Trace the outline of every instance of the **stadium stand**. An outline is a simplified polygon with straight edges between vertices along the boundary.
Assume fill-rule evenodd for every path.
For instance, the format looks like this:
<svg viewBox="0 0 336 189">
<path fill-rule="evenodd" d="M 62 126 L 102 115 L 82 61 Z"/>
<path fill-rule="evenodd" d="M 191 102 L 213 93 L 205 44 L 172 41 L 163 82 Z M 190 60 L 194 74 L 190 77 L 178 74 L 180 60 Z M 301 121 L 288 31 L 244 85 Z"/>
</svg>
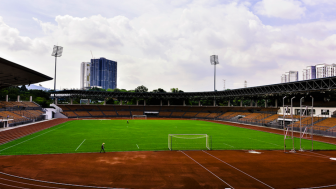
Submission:
<svg viewBox="0 0 336 189">
<path fill-rule="evenodd" d="M 211 113 L 206 117 L 209 118 L 215 118 L 221 115 L 223 113 Z"/>
<path fill-rule="evenodd" d="M 195 116 L 198 118 L 204 118 L 208 116 L 209 115 L 211 114 L 209 113 L 201 113 L 203 112 L 199 113 Z"/>
<path fill-rule="evenodd" d="M 172 112 L 159 112 L 159 116 L 162 117 L 169 117 L 170 116 Z"/>
<path fill-rule="evenodd" d="M 182 117 L 185 113 L 186 112 L 172 112 L 171 117 Z"/>
<path fill-rule="evenodd" d="M 130 111 L 117 111 L 117 114 L 120 116 L 131 116 L 131 115 Z"/>
<path fill-rule="evenodd" d="M 195 117 L 197 114 L 197 112 L 186 112 L 184 115 L 184 117 L 188 118 Z"/>
<path fill-rule="evenodd" d="M 330 128 L 336 126 L 336 118 L 327 118 L 319 122 L 314 124 L 314 126 L 322 126 Z"/>
<path fill-rule="evenodd" d="M 100 111 L 88 111 L 88 113 L 92 116 L 104 116 L 104 114 Z"/>
<path fill-rule="evenodd" d="M 265 118 L 264 120 L 263 118 L 264 123 L 268 124 L 269 123 L 274 121 L 278 119 L 280 115 L 282 118 L 282 115 L 274 114 L 270 116 Z"/>
<path fill-rule="evenodd" d="M 103 114 L 106 116 L 117 116 L 119 115 L 115 112 L 117 111 L 103 111 Z"/>
<path fill-rule="evenodd" d="M 132 111 L 131 114 L 134 115 L 144 115 L 144 112 L 142 111 Z"/>
</svg>

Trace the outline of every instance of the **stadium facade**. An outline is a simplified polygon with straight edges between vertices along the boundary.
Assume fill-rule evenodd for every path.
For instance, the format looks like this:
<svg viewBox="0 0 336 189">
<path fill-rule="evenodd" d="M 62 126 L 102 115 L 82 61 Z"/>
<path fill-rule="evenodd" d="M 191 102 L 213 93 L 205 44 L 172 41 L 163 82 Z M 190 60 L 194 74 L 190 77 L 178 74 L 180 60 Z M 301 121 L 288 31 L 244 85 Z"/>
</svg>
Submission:
<svg viewBox="0 0 336 189">
<path fill-rule="evenodd" d="M 91 63 L 89 62 L 82 62 L 80 66 L 80 89 L 84 89 L 90 87 L 90 67 Z"/>
</svg>

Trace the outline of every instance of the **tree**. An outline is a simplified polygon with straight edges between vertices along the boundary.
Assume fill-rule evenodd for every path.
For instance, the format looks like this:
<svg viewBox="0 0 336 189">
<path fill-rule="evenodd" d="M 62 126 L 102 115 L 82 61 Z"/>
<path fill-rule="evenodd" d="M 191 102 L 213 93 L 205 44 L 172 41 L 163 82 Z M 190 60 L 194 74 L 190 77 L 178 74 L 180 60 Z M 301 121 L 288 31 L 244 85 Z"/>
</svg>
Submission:
<svg viewBox="0 0 336 189">
<path fill-rule="evenodd" d="M 172 93 L 183 93 L 185 91 L 180 90 L 177 88 L 172 88 L 170 89 Z"/>
<path fill-rule="evenodd" d="M 142 85 L 140 86 L 138 86 L 135 90 L 135 92 L 140 92 L 141 93 L 148 92 L 148 88 Z"/>
<path fill-rule="evenodd" d="M 164 89 L 160 88 L 154 90 L 151 92 L 156 93 L 166 93 L 166 91 Z"/>
</svg>

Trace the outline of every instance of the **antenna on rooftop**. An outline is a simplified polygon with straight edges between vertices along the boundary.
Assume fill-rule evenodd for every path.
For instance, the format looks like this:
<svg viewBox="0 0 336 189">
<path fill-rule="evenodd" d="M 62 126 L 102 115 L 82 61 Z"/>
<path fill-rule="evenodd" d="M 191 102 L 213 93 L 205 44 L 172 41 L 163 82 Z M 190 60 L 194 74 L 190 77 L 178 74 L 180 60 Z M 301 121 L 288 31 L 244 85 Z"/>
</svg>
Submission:
<svg viewBox="0 0 336 189">
<path fill-rule="evenodd" d="M 247 88 L 247 81 L 245 79 L 244 83 L 244 87 Z"/>
<path fill-rule="evenodd" d="M 224 84 L 223 89 L 224 91 L 225 89 L 225 80 L 223 79 Z"/>
<path fill-rule="evenodd" d="M 92 59 L 94 59 L 92 51 L 90 50 L 92 57 Z"/>
</svg>

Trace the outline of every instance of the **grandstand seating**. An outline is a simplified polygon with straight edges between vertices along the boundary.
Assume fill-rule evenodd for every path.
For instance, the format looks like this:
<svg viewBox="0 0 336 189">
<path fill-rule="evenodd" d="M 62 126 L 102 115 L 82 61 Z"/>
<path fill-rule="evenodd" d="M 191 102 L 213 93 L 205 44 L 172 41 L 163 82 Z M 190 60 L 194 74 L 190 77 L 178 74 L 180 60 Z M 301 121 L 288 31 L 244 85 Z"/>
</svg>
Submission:
<svg viewBox="0 0 336 189">
<path fill-rule="evenodd" d="M 117 115 L 116 111 L 103 111 L 103 114 L 107 116 L 117 116 Z"/>
<path fill-rule="evenodd" d="M 336 126 L 336 118 L 328 118 L 326 119 L 325 119 L 319 122 L 314 124 L 314 126 L 322 126 L 330 128 Z"/>
<path fill-rule="evenodd" d="M 104 116 L 104 114 L 100 111 L 88 111 L 88 113 L 92 116 Z"/>
<path fill-rule="evenodd" d="M 78 117 L 78 116 L 75 112 L 71 111 L 66 111 L 68 112 L 63 112 L 61 113 L 68 117 Z"/>
<path fill-rule="evenodd" d="M 221 115 L 223 113 L 211 113 L 206 117 L 209 118 L 215 118 Z"/>
<path fill-rule="evenodd" d="M 208 116 L 209 115 L 211 114 L 209 113 L 205 113 L 201 112 L 203 113 L 199 113 L 195 116 L 199 118 L 204 118 Z"/>
<path fill-rule="evenodd" d="M 236 113 L 234 112 L 227 112 L 223 114 L 218 117 L 218 119 L 222 119 L 230 115 Z"/>
<path fill-rule="evenodd" d="M 132 115 L 144 115 L 144 112 L 142 111 L 132 111 L 132 113 L 131 111 Z"/>
<path fill-rule="evenodd" d="M 130 111 L 117 111 L 117 114 L 120 116 L 131 116 Z"/>
<path fill-rule="evenodd" d="M 197 114 L 197 112 L 186 112 L 183 117 L 195 117 Z"/>
<path fill-rule="evenodd" d="M 169 117 L 170 116 L 172 112 L 159 112 L 159 116 L 164 117 Z"/>
<path fill-rule="evenodd" d="M 114 106 L 106 105 L 101 105 L 103 106 L 99 106 L 99 109 L 103 111 L 115 111 Z"/>
<path fill-rule="evenodd" d="M 256 117 L 261 115 L 261 113 L 252 113 L 248 115 L 247 115 L 244 117 L 238 120 L 243 121 L 247 121 L 255 118 Z"/>
<path fill-rule="evenodd" d="M 186 112 L 172 112 L 171 117 L 182 117 L 185 113 Z"/>
<path fill-rule="evenodd" d="M 282 115 L 274 114 L 270 116 L 265 118 L 264 120 L 263 118 L 264 123 L 269 123 L 278 119 L 280 115 L 282 118 Z"/>
<path fill-rule="evenodd" d="M 75 113 L 80 117 L 91 117 L 91 115 L 86 111 L 76 111 Z"/>
</svg>

